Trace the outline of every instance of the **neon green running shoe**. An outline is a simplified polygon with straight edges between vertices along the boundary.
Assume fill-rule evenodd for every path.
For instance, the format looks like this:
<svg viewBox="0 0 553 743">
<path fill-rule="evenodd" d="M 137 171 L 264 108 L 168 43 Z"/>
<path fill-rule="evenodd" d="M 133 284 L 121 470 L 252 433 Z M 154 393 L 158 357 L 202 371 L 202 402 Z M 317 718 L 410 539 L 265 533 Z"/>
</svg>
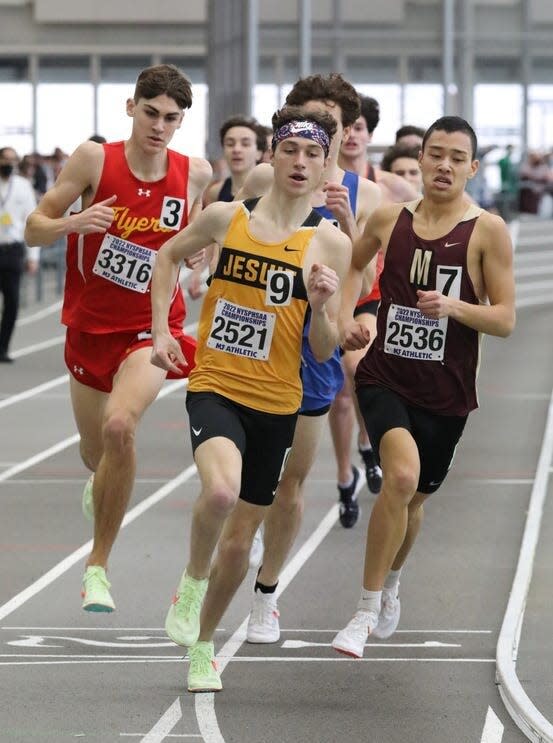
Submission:
<svg viewBox="0 0 553 743">
<path fill-rule="evenodd" d="M 222 684 L 220 676 L 217 670 L 217 665 L 214 659 L 214 646 L 213 642 L 207 642 L 199 641 L 190 647 L 188 654 L 190 663 L 188 674 L 188 691 L 193 693 L 210 692 L 217 692 L 222 690 Z"/>
<path fill-rule="evenodd" d="M 178 645 L 190 647 L 197 642 L 200 630 L 200 614 L 203 601 L 208 585 L 208 578 L 197 580 L 187 575 L 185 570 L 166 618 L 165 628 L 168 636 Z"/>
<path fill-rule="evenodd" d="M 94 474 L 92 474 L 87 481 L 83 490 L 82 497 L 82 511 L 86 520 L 90 521 L 94 521 L 94 512 L 93 489 L 93 482 Z"/>
<path fill-rule="evenodd" d="M 85 611 L 98 612 L 111 612 L 115 610 L 115 604 L 109 592 L 111 585 L 107 579 L 105 569 L 100 566 L 89 566 L 86 570 L 83 579 L 82 590 L 81 595 L 83 599 L 82 607 Z"/>
</svg>

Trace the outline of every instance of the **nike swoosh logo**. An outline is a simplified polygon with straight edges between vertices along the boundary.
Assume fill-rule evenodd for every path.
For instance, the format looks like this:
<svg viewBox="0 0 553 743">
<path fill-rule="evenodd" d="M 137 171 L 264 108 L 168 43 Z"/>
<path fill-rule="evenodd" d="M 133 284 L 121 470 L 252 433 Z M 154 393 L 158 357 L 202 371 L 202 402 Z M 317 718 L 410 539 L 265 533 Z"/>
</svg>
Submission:
<svg viewBox="0 0 553 743">
<path fill-rule="evenodd" d="M 460 242 L 448 243 L 447 241 L 444 245 L 445 249 L 446 248 L 454 246 L 461 244 Z"/>
<path fill-rule="evenodd" d="M 284 249 L 285 252 L 299 252 L 299 249 L 296 249 L 290 248 L 287 246 L 285 246 Z"/>
<path fill-rule="evenodd" d="M 204 428 L 201 428 L 197 430 L 196 429 L 192 427 L 192 432 L 193 430 L 194 435 L 199 436 L 201 433 L 203 429 Z"/>
</svg>

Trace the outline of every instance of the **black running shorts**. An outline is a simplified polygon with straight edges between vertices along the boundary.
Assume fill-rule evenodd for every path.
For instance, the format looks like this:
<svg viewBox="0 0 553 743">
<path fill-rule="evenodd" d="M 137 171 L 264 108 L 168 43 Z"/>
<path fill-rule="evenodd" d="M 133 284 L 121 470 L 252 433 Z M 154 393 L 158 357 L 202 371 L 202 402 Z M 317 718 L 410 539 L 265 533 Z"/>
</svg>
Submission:
<svg viewBox="0 0 553 743">
<path fill-rule="evenodd" d="M 357 388 L 358 401 L 373 449 L 378 455 L 381 438 L 386 432 L 394 428 L 404 428 L 410 432 L 418 447 L 421 468 L 417 491 L 426 494 L 434 493 L 443 483 L 452 463 L 456 447 L 462 434 L 468 416 L 453 416 L 439 415 L 408 403 L 401 397 L 391 390 L 373 385 Z"/>
<path fill-rule="evenodd" d="M 280 415 L 260 412 L 239 404 L 213 392 L 189 392 L 186 398 L 186 406 L 189 416 L 191 442 L 193 451 L 203 442 L 214 437 L 224 437 L 234 442 L 242 456 L 242 468 L 240 498 L 249 503 L 262 506 L 270 506 L 274 498 L 274 494 L 292 444 L 297 418 L 297 413 L 289 415 Z"/>
</svg>

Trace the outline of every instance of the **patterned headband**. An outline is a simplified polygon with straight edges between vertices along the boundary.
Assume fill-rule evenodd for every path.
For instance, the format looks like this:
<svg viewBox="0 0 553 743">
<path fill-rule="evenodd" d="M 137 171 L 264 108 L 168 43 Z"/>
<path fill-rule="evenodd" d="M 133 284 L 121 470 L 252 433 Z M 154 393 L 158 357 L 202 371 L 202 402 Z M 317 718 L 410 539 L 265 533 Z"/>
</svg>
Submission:
<svg viewBox="0 0 553 743">
<path fill-rule="evenodd" d="M 310 139 L 320 145 L 324 151 L 325 157 L 328 156 L 330 141 L 329 137 L 325 130 L 318 124 L 312 121 L 307 121 L 293 120 L 279 127 L 274 133 L 272 141 L 272 148 L 275 149 L 277 144 L 285 139 L 292 137 L 300 137 Z"/>
</svg>

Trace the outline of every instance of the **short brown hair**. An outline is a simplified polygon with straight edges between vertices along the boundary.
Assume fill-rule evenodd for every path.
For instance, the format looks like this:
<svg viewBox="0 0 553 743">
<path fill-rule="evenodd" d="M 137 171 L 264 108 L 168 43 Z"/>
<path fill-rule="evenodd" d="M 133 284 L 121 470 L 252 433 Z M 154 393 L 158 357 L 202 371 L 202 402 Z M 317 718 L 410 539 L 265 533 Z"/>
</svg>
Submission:
<svg viewBox="0 0 553 743">
<path fill-rule="evenodd" d="M 143 69 L 138 77 L 135 88 L 134 101 L 138 102 L 140 98 L 151 99 L 164 94 L 173 99 L 181 109 L 191 108 L 192 102 L 192 92 L 190 80 L 174 65 L 170 64 L 160 64 Z"/>
<path fill-rule="evenodd" d="M 307 112 L 298 106 L 289 106 L 287 105 L 274 113 L 272 119 L 273 132 L 275 132 L 284 125 L 292 121 L 309 121 L 314 123 L 321 127 L 326 133 L 330 141 L 336 132 L 337 128 L 336 122 L 332 116 L 326 112 Z M 272 151 L 274 152 L 276 145 L 273 139 Z"/>
<path fill-rule="evenodd" d="M 261 131 L 262 127 L 260 123 L 253 117 L 242 114 L 237 114 L 225 120 L 219 130 L 220 142 L 223 146 L 225 136 L 229 129 L 236 127 L 244 127 L 249 129 L 256 135 L 256 145 L 258 150 L 265 152 L 267 148 L 266 139 L 264 133 Z"/>
<path fill-rule="evenodd" d="M 401 158 L 410 158 L 418 161 L 420 149 L 419 147 L 409 147 L 400 144 L 389 147 L 384 153 L 380 163 L 380 166 L 383 171 L 391 172 L 392 165 L 395 160 Z"/>
<path fill-rule="evenodd" d="M 289 93 L 285 101 L 287 105 L 301 106 L 311 100 L 324 101 L 330 101 L 340 106 L 342 114 L 342 123 L 344 127 L 351 126 L 360 115 L 360 103 L 359 96 L 355 88 L 338 73 L 332 73 L 326 77 L 318 74 L 299 79 Z"/>
</svg>

